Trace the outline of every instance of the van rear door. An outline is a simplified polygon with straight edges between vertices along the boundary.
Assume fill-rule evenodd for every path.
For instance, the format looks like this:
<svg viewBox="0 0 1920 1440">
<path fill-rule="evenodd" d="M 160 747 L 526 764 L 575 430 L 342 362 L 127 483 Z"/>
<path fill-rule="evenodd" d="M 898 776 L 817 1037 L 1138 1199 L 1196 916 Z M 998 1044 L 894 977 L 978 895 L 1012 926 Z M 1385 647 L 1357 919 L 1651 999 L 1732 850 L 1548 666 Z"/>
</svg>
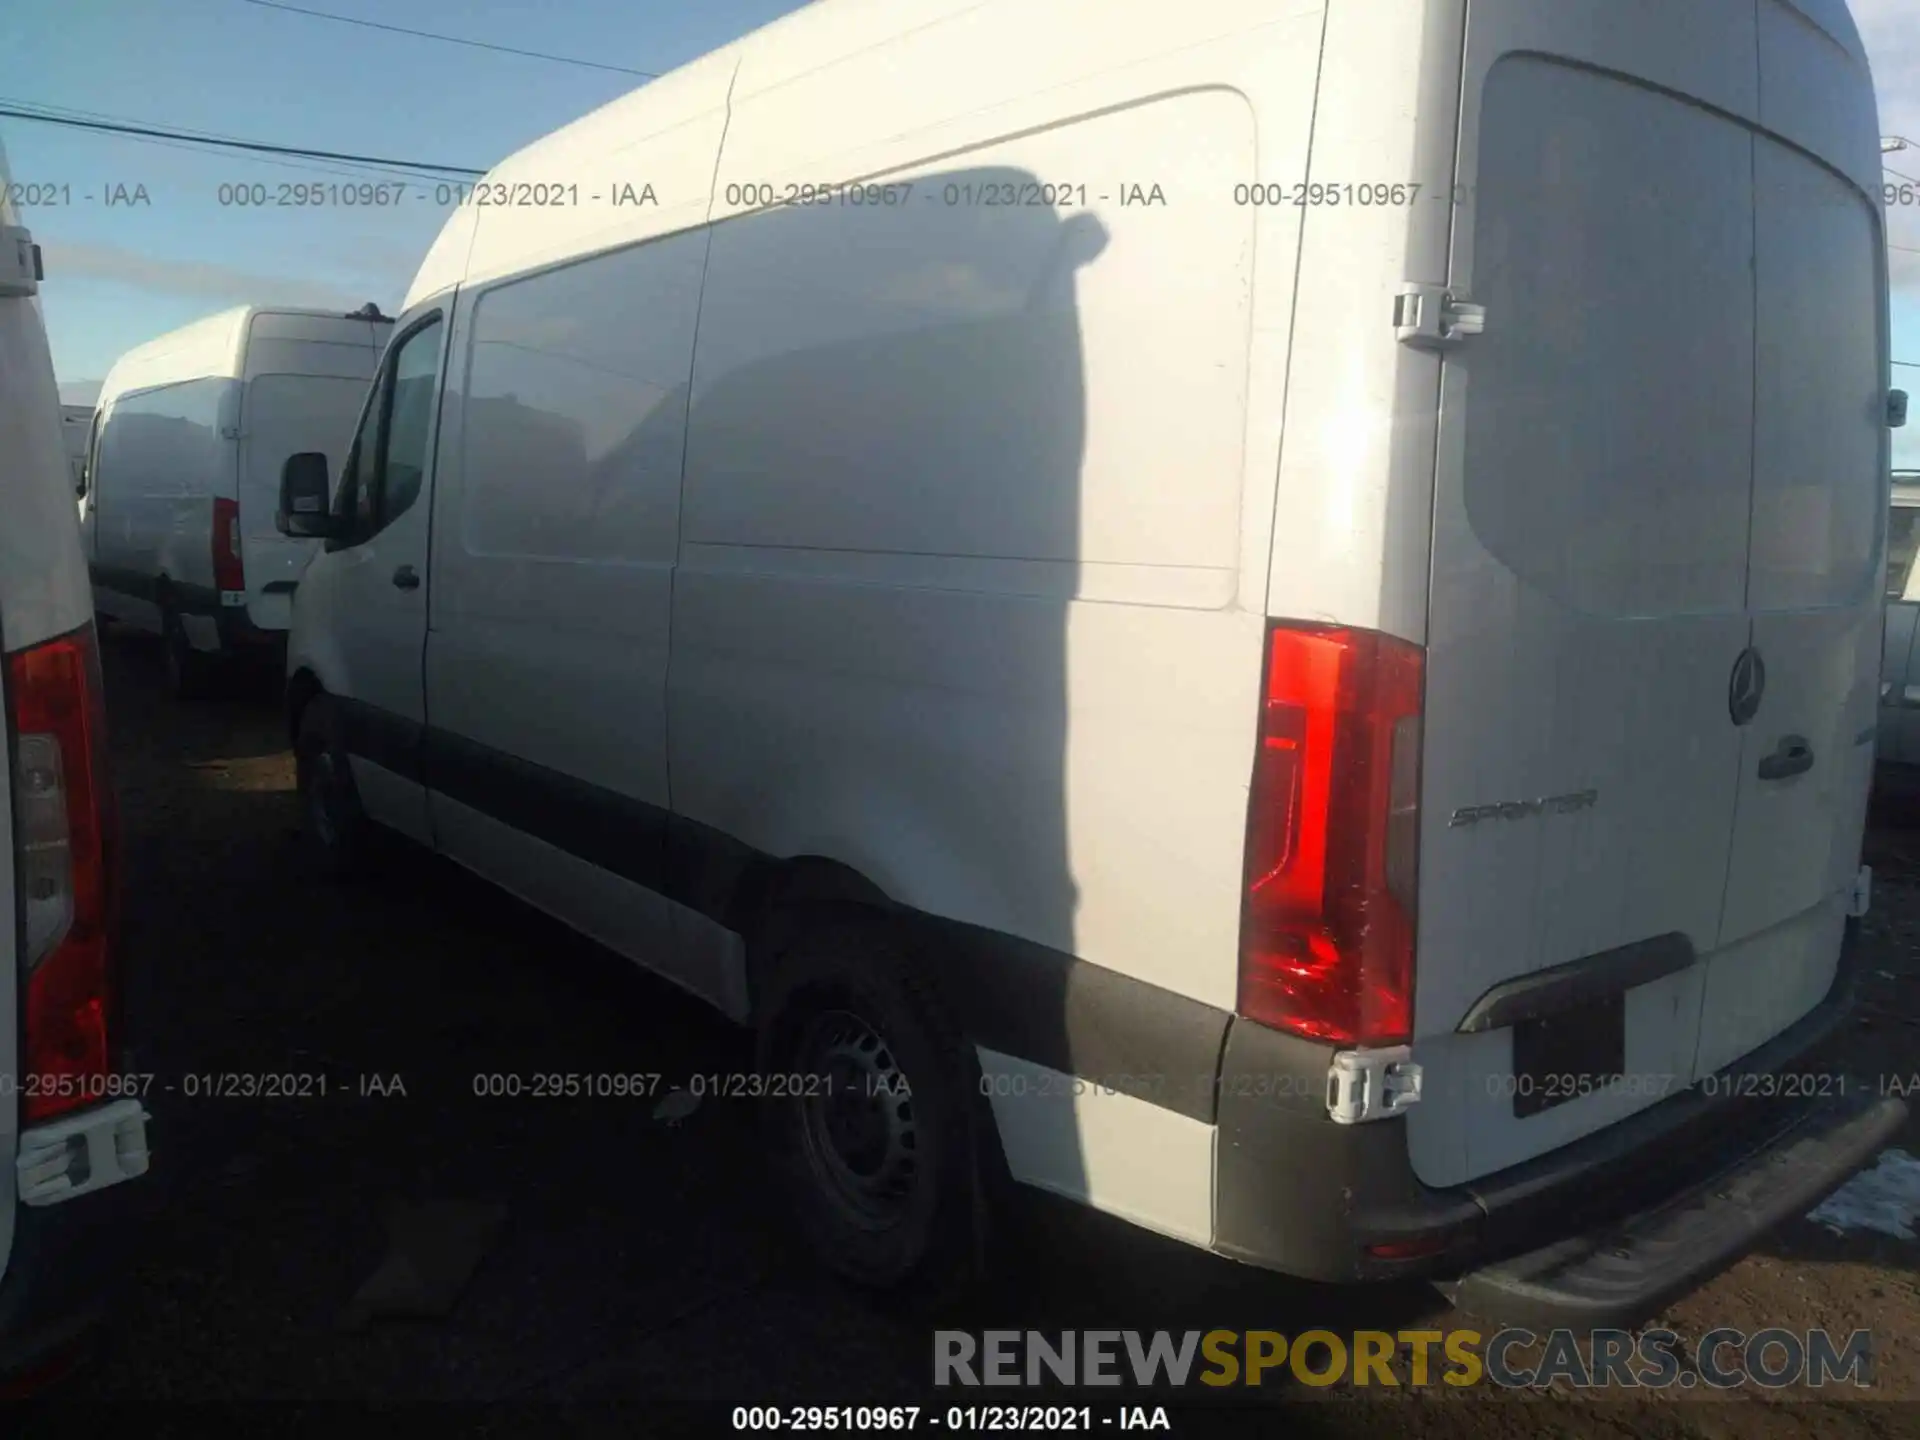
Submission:
<svg viewBox="0 0 1920 1440">
<path fill-rule="evenodd" d="M 1751 1 L 1469 0 L 1449 288 L 1486 311 L 1484 332 L 1449 352 L 1442 379 L 1428 641 L 1415 1046 L 1427 1083 L 1408 1123 L 1414 1168 L 1428 1184 L 1456 1184 L 1546 1152 L 1655 1102 L 1774 1033 L 1819 999 L 1839 936 L 1827 902 L 1853 873 L 1868 746 L 1852 743 L 1871 722 L 1871 567 L 1877 522 L 1861 533 L 1847 486 L 1869 497 L 1878 347 L 1872 306 L 1877 272 L 1843 183 L 1759 134 L 1762 15 Z M 1850 101 L 1854 77 L 1813 76 L 1815 99 Z M 1717 954 L 1725 940 L 1764 935 L 1749 955 Z M 1598 989 L 1618 1002 L 1575 1004 Z"/>
<path fill-rule="evenodd" d="M 1851 182 L 1775 139 L 1755 137 L 1757 341 L 1755 478 L 1748 592 L 1754 654 L 1764 662 L 1764 685 L 1753 720 L 1743 728 L 1739 802 L 1718 953 L 1708 962 L 1696 1074 L 1709 1074 L 1746 1054 L 1811 1009 L 1831 987 L 1860 849 L 1872 772 L 1883 607 L 1879 584 L 1888 476 L 1880 225 L 1872 203 Z M 1795 52 L 1763 51 L 1763 58 L 1788 67 Z M 1763 94 L 1781 81 L 1769 72 Z"/>
</svg>

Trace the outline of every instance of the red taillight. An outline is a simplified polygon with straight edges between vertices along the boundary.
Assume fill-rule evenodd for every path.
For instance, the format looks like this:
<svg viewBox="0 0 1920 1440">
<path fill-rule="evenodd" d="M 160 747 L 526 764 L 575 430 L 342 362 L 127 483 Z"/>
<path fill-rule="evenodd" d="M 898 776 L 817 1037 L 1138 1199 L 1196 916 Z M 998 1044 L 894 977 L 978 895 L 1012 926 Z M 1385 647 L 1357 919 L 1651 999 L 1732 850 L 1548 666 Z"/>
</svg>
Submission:
<svg viewBox="0 0 1920 1440">
<path fill-rule="evenodd" d="M 1270 628 L 1261 720 L 1251 791 L 1238 1008 L 1243 1017 L 1342 1046 L 1405 1043 L 1411 1034 L 1419 757 L 1424 658 L 1421 648 L 1389 636 L 1357 629 L 1276 623 Z"/>
<path fill-rule="evenodd" d="M 1444 1233 L 1402 1241 L 1373 1243 L 1364 1246 L 1364 1253 L 1370 1257 L 1383 1260 L 1404 1260 L 1422 1258 L 1441 1253 L 1447 1249 L 1455 1237 Z"/>
<path fill-rule="evenodd" d="M 103 694 L 92 625 L 8 656 L 8 696 L 13 731 L 17 877 L 26 973 L 21 1092 L 24 1123 L 40 1122 L 100 1099 L 112 1074 L 117 1033 L 111 951 L 115 926 L 115 816 L 106 766 Z"/>
<path fill-rule="evenodd" d="M 224 592 L 245 591 L 245 586 L 238 502 L 232 499 L 216 498 L 213 502 L 212 559 L 216 588 Z"/>
</svg>

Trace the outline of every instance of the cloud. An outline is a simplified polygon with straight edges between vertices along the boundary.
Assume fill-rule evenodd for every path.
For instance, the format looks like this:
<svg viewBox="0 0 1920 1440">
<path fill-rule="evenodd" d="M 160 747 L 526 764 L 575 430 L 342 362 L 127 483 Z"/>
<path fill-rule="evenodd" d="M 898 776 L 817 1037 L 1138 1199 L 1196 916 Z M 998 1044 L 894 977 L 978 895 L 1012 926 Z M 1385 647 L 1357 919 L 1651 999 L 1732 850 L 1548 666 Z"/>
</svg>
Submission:
<svg viewBox="0 0 1920 1440">
<path fill-rule="evenodd" d="M 216 263 L 162 259 L 115 245 L 86 242 L 43 242 L 49 286 L 71 278 L 103 280 L 162 293 L 222 301 L 232 304 L 271 304 L 345 310 L 358 307 L 368 299 L 367 294 L 318 281 L 251 272 Z"/>
</svg>

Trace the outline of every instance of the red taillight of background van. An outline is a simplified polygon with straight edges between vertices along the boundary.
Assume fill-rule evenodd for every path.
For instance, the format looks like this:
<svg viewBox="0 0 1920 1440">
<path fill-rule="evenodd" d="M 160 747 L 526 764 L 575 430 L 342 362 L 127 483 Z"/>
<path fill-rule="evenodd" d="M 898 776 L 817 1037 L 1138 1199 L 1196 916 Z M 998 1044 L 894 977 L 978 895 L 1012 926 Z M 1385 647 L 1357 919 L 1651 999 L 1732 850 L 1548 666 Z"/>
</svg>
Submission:
<svg viewBox="0 0 1920 1440">
<path fill-rule="evenodd" d="M 215 587 L 222 592 L 240 592 L 245 590 L 245 585 L 238 502 L 232 499 L 216 498 L 213 502 L 212 556 Z"/>
<path fill-rule="evenodd" d="M 22 1121 L 34 1124 L 105 1098 L 118 1041 L 112 952 L 116 919 L 115 818 L 106 764 L 103 693 L 95 634 L 90 625 L 8 656 L 8 699 L 14 736 L 14 806 L 17 837 L 16 876 L 26 975 L 21 1070 Z"/>
<path fill-rule="evenodd" d="M 1358 629 L 1275 622 L 1270 629 L 1248 823 L 1238 1011 L 1264 1025 L 1343 1045 L 1405 1044 L 1411 1033 L 1419 760 L 1424 661 L 1422 649 L 1393 637 Z"/>
</svg>

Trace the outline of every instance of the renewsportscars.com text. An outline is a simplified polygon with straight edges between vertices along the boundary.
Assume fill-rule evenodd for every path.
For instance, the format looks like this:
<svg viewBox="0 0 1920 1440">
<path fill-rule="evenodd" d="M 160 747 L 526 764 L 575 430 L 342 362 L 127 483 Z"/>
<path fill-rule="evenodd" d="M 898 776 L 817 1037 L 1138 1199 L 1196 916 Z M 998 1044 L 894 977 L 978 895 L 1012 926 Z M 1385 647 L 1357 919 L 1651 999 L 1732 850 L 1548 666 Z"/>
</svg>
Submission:
<svg viewBox="0 0 1920 1440">
<path fill-rule="evenodd" d="M 1669 1330 L 1527 1331 L 1424 1330 L 1335 1332 L 1315 1329 L 1290 1336 L 1277 1331 L 935 1331 L 933 1350 L 934 1384 L 941 1387 L 1129 1386 L 1139 1388 L 1280 1384 L 1410 1386 L 1534 1388 L 1558 1383 L 1587 1388 L 1713 1388 L 1848 1385 L 1862 1389 L 1872 1384 L 1872 1342 L 1866 1329 L 1839 1336 L 1823 1330 L 1767 1329 L 1749 1332 L 1729 1328 L 1710 1331 L 1691 1344 Z"/>
</svg>

